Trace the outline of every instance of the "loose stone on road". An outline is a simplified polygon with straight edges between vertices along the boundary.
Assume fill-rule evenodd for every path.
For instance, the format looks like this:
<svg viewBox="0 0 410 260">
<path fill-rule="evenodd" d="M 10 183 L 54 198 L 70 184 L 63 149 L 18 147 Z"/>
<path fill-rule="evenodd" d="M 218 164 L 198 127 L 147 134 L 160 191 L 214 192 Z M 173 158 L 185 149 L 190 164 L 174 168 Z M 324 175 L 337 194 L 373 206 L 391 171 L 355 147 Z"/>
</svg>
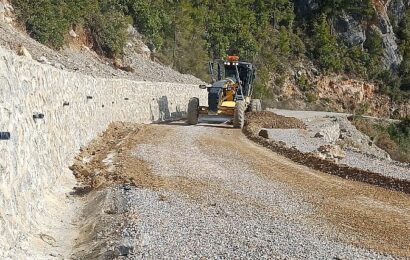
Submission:
<svg viewBox="0 0 410 260">
<path fill-rule="evenodd" d="M 128 236 L 137 241 L 128 257 L 156 259 L 161 258 L 263 258 L 330 259 L 385 258 L 410 257 L 410 204 L 409 195 L 325 174 L 294 163 L 250 141 L 239 131 L 225 125 L 208 125 L 188 126 L 180 122 L 168 124 L 127 127 L 118 141 L 116 135 L 110 135 L 112 140 L 100 140 L 99 146 L 105 147 L 101 142 L 111 143 L 105 154 L 119 154 L 110 157 L 117 170 L 107 167 L 118 176 L 109 181 L 114 184 L 121 184 L 121 179 L 133 185 L 126 195 L 128 211 L 134 213 L 123 228 Z M 95 155 L 103 160 L 104 156 Z M 98 141 L 93 147 L 98 147 Z"/>
</svg>

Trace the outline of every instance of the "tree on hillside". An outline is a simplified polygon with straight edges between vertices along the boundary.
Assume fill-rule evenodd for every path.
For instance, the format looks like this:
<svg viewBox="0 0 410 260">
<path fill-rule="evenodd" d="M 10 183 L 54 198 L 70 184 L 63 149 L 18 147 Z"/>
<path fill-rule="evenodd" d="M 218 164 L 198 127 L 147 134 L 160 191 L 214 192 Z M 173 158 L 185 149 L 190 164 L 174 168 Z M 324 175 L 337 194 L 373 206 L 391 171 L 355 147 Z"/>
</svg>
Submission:
<svg viewBox="0 0 410 260">
<path fill-rule="evenodd" d="M 122 13 L 118 11 L 113 11 L 102 14 L 97 14 L 93 15 L 89 21 L 89 25 L 94 39 L 95 46 L 99 51 L 108 55 L 108 56 L 115 57 L 120 55 L 126 42 L 128 33 L 127 35 L 126 27 L 131 23 L 131 19 Z"/>
<path fill-rule="evenodd" d="M 326 16 L 322 15 L 314 24 L 314 48 L 315 55 L 322 69 L 327 72 L 339 72 L 342 68 L 342 64 L 338 45 L 337 40 L 335 36 L 331 34 L 331 28 L 327 21 Z"/>
<path fill-rule="evenodd" d="M 131 9 L 132 16 L 134 20 L 135 25 L 140 33 L 141 33 L 147 38 L 149 46 L 151 50 L 159 50 L 163 45 L 165 40 L 164 31 L 166 30 L 166 26 L 170 24 L 169 10 L 167 7 L 164 0 L 134 0 L 132 2 Z M 161 11 L 163 10 L 167 10 L 167 12 Z"/>
<path fill-rule="evenodd" d="M 65 34 L 68 30 L 70 23 L 64 15 L 64 11 L 66 8 L 64 1 L 60 0 L 56 1 L 46 0 L 41 0 L 33 2 L 29 0 L 15 0 L 13 3 L 18 11 L 17 12 L 19 19 L 23 22 L 31 36 L 42 43 L 43 43 L 57 49 L 61 48 L 65 41 Z"/>
<path fill-rule="evenodd" d="M 323 0 L 319 2 L 321 14 L 325 14 L 328 17 L 332 18 L 338 15 L 345 13 L 353 14 L 363 16 L 364 19 L 371 19 L 375 14 L 375 12 L 372 0 Z"/>
<path fill-rule="evenodd" d="M 400 41 L 400 50 L 403 56 L 403 60 L 400 66 L 399 71 L 399 75 L 401 76 L 402 80 L 402 89 L 406 90 L 410 90 L 410 11 L 408 11 L 400 25 L 400 29 L 398 33 L 398 34 Z"/>
<path fill-rule="evenodd" d="M 256 21 L 256 14 L 251 10 L 252 0 L 241 1 L 241 5 L 237 5 L 238 0 L 228 0 L 218 4 L 218 1 L 210 1 L 208 8 L 210 10 L 206 24 L 207 36 L 207 40 L 210 46 L 210 53 L 216 58 L 224 57 L 227 54 L 235 54 L 250 59 L 256 55 L 259 46 L 255 37 L 255 32 L 258 28 Z"/>
<path fill-rule="evenodd" d="M 381 59 L 380 58 L 383 54 L 383 40 L 380 34 L 380 33 L 373 29 L 371 29 L 368 33 L 366 39 L 364 43 L 364 47 L 371 56 L 377 59 Z"/>
<path fill-rule="evenodd" d="M 206 67 L 206 62 L 208 59 L 207 44 L 204 38 L 205 9 L 201 8 L 194 8 L 190 1 L 186 0 L 181 0 L 178 5 L 175 5 L 169 13 L 172 26 L 170 25 L 164 35 L 166 40 L 162 49 L 159 55 L 164 62 L 171 65 L 175 69 L 183 73 L 196 75 L 198 77 L 207 80 L 208 78 Z"/>
<path fill-rule="evenodd" d="M 290 54 L 291 48 L 291 41 L 290 37 L 289 32 L 284 26 L 281 26 L 279 33 L 279 49 L 282 55 L 288 56 Z"/>
</svg>

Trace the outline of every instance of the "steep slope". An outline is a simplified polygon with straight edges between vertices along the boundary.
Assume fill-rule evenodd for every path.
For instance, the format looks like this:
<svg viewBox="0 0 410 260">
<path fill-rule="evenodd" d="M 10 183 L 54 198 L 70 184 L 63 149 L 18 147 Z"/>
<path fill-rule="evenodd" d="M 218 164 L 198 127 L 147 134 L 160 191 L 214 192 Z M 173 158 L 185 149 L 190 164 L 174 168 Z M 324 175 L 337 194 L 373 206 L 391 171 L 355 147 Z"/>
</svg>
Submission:
<svg viewBox="0 0 410 260">
<path fill-rule="evenodd" d="M 387 11 L 392 10 L 398 16 L 395 20 L 396 23 L 400 22 L 400 17 L 403 18 L 406 9 L 404 3 L 401 1 L 395 1 L 373 0 L 372 2 L 376 15 L 370 21 L 366 16 L 365 10 L 360 10 L 353 12 L 342 10 L 342 12 L 331 15 L 332 25 L 336 34 L 350 47 L 359 46 L 362 48 L 370 32 L 373 31 L 382 37 L 383 41 L 383 54 L 382 63 L 385 69 L 397 70 L 402 61 L 402 57 L 398 50 L 397 39 L 389 16 Z M 321 1 L 315 0 L 295 0 L 295 7 L 298 14 L 302 17 L 311 17 L 319 11 L 320 13 Z"/>
<path fill-rule="evenodd" d="M 199 84 L 203 82 L 191 75 L 182 74 L 168 67 L 155 62 L 150 59 L 150 51 L 140 39 L 140 37 L 131 27 L 128 32 L 129 33 L 124 58 L 126 65 L 121 65 L 130 69 L 120 69 L 116 60 L 106 58 L 97 54 L 84 44 L 80 44 L 80 46 L 68 46 L 60 51 L 57 51 L 43 45 L 31 38 L 25 33 L 18 30 L 12 24 L 6 23 L 0 23 L 0 46 L 11 50 L 21 55 L 29 55 L 29 57 L 41 63 L 50 65 L 60 69 L 73 72 L 79 72 L 83 74 L 102 78 L 118 78 L 142 81 L 171 82 L 186 83 L 190 84 L 195 83 Z M 28 50 L 23 53 L 22 49 Z"/>
</svg>

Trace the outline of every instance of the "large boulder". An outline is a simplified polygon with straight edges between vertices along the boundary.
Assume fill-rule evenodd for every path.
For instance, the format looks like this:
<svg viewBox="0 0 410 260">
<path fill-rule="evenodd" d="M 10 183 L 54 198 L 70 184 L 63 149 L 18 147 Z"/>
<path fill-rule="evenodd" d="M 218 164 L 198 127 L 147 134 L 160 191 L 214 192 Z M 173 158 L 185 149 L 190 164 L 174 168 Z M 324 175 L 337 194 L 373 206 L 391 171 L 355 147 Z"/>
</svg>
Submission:
<svg viewBox="0 0 410 260">
<path fill-rule="evenodd" d="M 407 0 L 406 1 L 402 0 L 391 0 L 388 5 L 388 12 L 391 22 L 394 27 L 397 27 L 401 21 L 402 21 L 405 16 L 406 8 L 408 7 L 409 3 L 409 1 Z"/>
<path fill-rule="evenodd" d="M 258 135 L 261 137 L 265 138 L 266 139 L 271 139 L 272 137 L 272 136 L 268 130 L 266 129 L 262 129 L 260 130 Z"/>
<path fill-rule="evenodd" d="M 325 142 L 332 143 L 334 143 L 339 139 L 340 135 L 340 126 L 338 122 L 333 122 L 322 126 L 321 130 L 320 131 L 316 133 L 314 137 L 318 138 L 322 138 Z"/>
<path fill-rule="evenodd" d="M 345 158 L 346 154 L 342 148 L 338 145 L 324 145 L 322 146 L 321 146 L 317 149 L 316 156 L 322 159 L 326 159 L 337 160 Z"/>
</svg>

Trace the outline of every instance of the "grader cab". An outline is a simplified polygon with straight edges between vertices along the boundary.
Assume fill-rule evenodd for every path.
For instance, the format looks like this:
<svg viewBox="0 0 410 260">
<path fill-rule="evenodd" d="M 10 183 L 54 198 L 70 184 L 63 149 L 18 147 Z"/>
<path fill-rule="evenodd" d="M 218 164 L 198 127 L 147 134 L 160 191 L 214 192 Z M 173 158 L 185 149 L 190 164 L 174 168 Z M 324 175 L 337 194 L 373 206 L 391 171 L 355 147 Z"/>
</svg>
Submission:
<svg viewBox="0 0 410 260">
<path fill-rule="evenodd" d="M 217 117 L 227 117 L 231 119 L 235 128 L 242 128 L 245 123 L 245 111 L 261 111 L 261 101 L 257 99 L 252 99 L 253 88 L 253 84 L 256 74 L 256 69 L 251 63 L 239 61 L 239 56 L 228 56 L 225 61 L 218 61 L 215 69 L 215 63 L 210 61 L 209 66 L 212 82 L 209 86 L 203 85 L 199 86 L 200 88 L 208 91 L 208 106 L 200 106 L 198 98 L 194 97 L 190 99 L 188 106 L 188 124 L 192 125 L 196 125 L 200 117 L 214 118 Z M 218 76 L 215 78 L 215 73 Z"/>
</svg>

